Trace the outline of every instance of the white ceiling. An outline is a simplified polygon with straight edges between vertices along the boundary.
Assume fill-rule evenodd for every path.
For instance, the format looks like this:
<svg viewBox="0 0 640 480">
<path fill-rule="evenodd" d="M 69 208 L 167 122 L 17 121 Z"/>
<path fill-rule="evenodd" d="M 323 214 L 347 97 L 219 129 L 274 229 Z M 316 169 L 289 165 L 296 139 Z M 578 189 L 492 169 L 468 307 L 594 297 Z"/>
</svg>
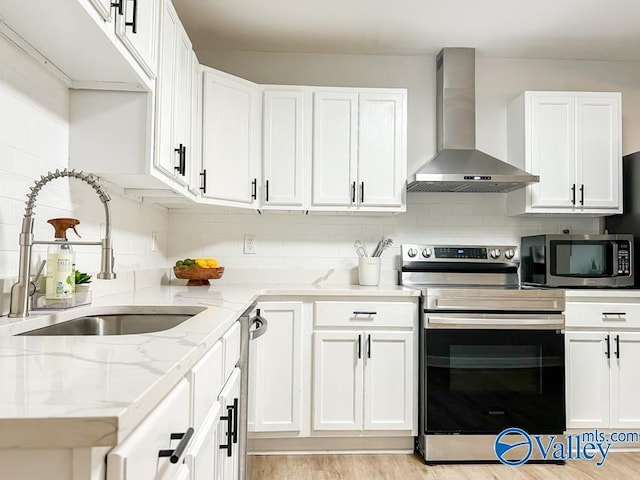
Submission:
<svg viewBox="0 0 640 480">
<path fill-rule="evenodd" d="M 444 46 L 476 47 L 478 56 L 640 61 L 640 0 L 325 0 L 172 0 L 197 50 L 222 50 L 272 52 L 420 55 L 432 55 Z"/>
</svg>

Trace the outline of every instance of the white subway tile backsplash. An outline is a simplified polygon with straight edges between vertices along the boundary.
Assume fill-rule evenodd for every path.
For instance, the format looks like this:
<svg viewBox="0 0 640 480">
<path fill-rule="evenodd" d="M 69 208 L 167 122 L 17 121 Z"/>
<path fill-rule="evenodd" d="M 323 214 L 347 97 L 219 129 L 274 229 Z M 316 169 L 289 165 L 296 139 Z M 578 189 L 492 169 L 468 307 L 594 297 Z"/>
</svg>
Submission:
<svg viewBox="0 0 640 480">
<path fill-rule="evenodd" d="M 296 273 L 304 271 L 334 271 L 329 277 L 357 283 L 357 258 L 352 243 L 357 239 L 364 241 L 371 252 L 382 235 L 394 238 L 394 245 L 384 253 L 381 263 L 385 280 L 395 281 L 394 271 L 400 266 L 400 244 L 405 243 L 428 243 L 519 244 L 520 236 L 548 232 L 559 232 L 567 226 L 574 232 L 596 233 L 599 228 L 599 219 L 578 217 L 506 217 L 506 197 L 501 194 L 408 194 L 407 213 L 394 215 L 329 214 L 272 213 L 266 212 L 259 216 L 252 211 L 237 210 L 229 207 L 211 207 L 211 212 L 203 213 L 202 209 L 190 211 L 169 211 L 169 255 L 173 259 L 195 256 L 216 257 L 227 269 L 222 281 L 229 281 L 248 269 L 273 269 L 271 280 L 281 283 L 295 276 L 309 280 L 309 274 Z M 255 235 L 257 248 L 256 254 L 246 255 L 242 253 L 245 233 Z M 188 226 L 197 223 L 197 236 Z M 281 276 L 275 272 L 282 270 L 289 272 Z"/>
</svg>

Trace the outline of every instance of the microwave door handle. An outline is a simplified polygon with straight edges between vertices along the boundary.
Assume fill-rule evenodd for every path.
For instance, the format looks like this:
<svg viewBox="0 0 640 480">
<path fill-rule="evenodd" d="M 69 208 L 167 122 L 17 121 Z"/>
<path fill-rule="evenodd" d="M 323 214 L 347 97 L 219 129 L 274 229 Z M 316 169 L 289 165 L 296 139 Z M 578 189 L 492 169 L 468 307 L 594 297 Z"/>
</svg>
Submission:
<svg viewBox="0 0 640 480">
<path fill-rule="evenodd" d="M 614 241 L 611 241 L 613 252 L 612 266 L 612 270 L 611 277 L 616 277 L 618 274 L 618 252 L 619 250 L 618 243 Z"/>
</svg>

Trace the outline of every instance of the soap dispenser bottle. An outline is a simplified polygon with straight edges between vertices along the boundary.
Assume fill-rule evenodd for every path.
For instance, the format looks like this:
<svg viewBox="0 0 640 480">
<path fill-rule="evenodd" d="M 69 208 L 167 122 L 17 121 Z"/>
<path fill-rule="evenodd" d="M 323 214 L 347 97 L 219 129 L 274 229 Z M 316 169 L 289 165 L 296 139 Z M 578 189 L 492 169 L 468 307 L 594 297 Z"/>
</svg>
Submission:
<svg viewBox="0 0 640 480">
<path fill-rule="evenodd" d="M 77 219 L 71 218 L 54 218 L 47 221 L 55 228 L 55 244 L 48 247 L 47 258 L 47 272 L 45 297 L 49 300 L 72 300 L 75 294 L 75 256 L 71 245 L 69 245 L 66 233 L 68 228 L 72 228 L 78 237 L 80 237 L 75 227 L 81 222 Z"/>
</svg>

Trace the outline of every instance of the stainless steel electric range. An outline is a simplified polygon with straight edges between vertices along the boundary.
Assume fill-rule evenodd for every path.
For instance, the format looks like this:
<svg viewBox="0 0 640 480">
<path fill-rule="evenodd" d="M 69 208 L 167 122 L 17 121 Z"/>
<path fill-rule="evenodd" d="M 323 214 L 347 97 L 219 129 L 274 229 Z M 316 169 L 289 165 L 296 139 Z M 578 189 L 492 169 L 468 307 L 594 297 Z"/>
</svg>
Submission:
<svg viewBox="0 0 640 480">
<path fill-rule="evenodd" d="M 531 434 L 562 434 L 565 429 L 564 311 L 565 303 L 564 291 L 552 289 L 519 289 L 518 284 L 517 246 L 486 246 L 402 245 L 402 268 L 399 275 L 401 285 L 421 289 L 419 409 L 419 436 L 415 446 L 427 463 L 497 461 L 493 448 L 496 435 L 506 428 L 518 427 Z"/>
</svg>

